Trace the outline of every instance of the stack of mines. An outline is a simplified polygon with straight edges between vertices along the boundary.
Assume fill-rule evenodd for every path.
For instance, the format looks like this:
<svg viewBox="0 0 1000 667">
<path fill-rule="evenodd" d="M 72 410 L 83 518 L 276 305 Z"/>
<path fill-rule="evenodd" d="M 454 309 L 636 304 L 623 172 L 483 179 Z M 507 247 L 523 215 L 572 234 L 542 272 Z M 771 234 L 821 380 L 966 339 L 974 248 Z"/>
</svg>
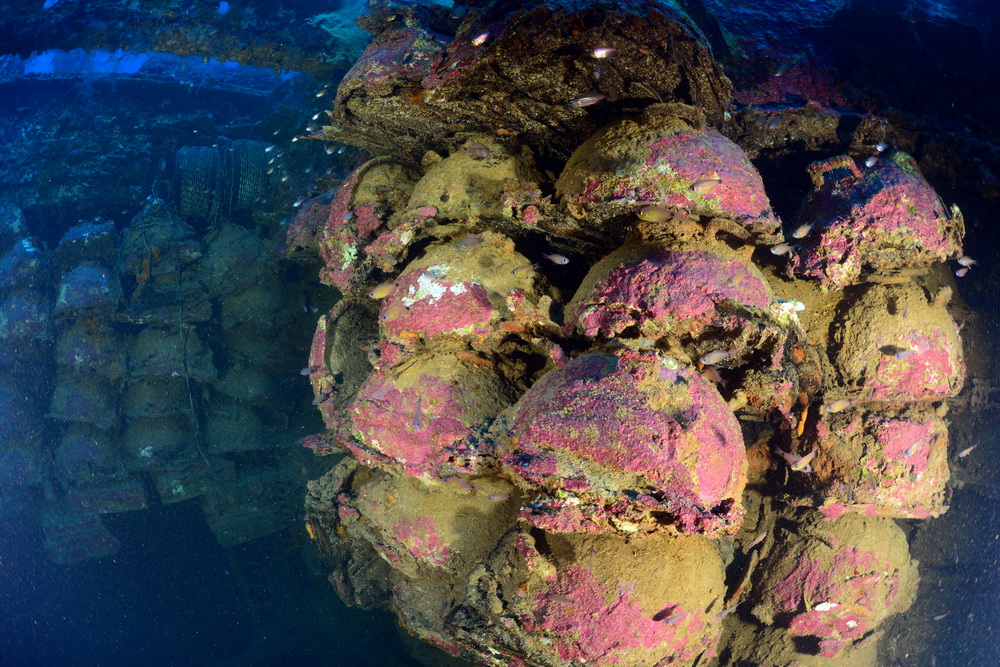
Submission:
<svg viewBox="0 0 1000 667">
<path fill-rule="evenodd" d="M 863 174 L 847 156 L 811 165 L 814 187 L 787 242 L 758 173 L 739 146 L 719 132 L 732 89 L 690 19 L 667 3 L 620 3 L 615 12 L 537 7 L 503 16 L 470 12 L 454 40 L 445 44 L 420 22 L 428 10 L 413 8 L 408 21 L 369 17 L 375 40 L 342 83 L 324 138 L 348 141 L 380 155 L 349 176 L 331 203 L 307 207 L 288 233 L 310 236 L 297 226 L 314 225 L 322 279 L 345 296 L 319 323 L 308 367 L 327 431 L 310 442 L 320 453 L 351 452 L 333 471 L 310 485 L 307 506 L 309 530 L 335 566 L 331 580 L 347 604 L 390 605 L 410 633 L 468 660 L 497 665 L 691 665 L 719 655 L 757 663 L 875 664 L 875 632 L 888 617 L 909 608 L 918 580 L 903 534 L 891 518 L 924 518 L 945 512 L 948 432 L 939 403 L 960 390 L 965 372 L 957 326 L 948 313 L 949 287 L 930 278 L 932 265 L 961 254 L 962 220 L 957 210 L 946 211 L 906 154 L 892 151 Z"/>
</svg>

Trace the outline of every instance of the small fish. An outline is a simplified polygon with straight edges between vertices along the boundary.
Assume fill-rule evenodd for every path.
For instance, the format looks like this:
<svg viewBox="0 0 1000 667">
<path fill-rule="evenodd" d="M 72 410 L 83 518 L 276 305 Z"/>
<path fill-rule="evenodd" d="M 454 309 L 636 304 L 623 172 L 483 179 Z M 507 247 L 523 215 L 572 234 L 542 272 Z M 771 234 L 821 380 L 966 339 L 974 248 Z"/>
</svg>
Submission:
<svg viewBox="0 0 1000 667">
<path fill-rule="evenodd" d="M 307 198 L 303 197 L 297 200 L 293 203 L 293 207 L 298 208 L 307 201 Z"/>
<path fill-rule="evenodd" d="M 318 313 L 320 309 L 319 308 L 318 306 L 310 306 L 309 311 L 309 312 L 314 313 Z"/>
<path fill-rule="evenodd" d="M 555 264 L 562 265 L 568 264 L 570 260 L 566 257 L 562 255 L 553 253 L 543 253 L 543 257 L 544 257 Z"/>
<path fill-rule="evenodd" d="M 917 449 L 922 445 L 927 442 L 926 438 L 913 444 L 903 452 L 903 457 L 908 458 L 914 454 Z"/>
<path fill-rule="evenodd" d="M 673 615 L 662 619 L 661 623 L 664 625 L 671 625 L 681 620 L 690 614 L 692 612 L 689 610 L 680 614 Z"/>
<path fill-rule="evenodd" d="M 809 224 L 803 224 L 796 228 L 791 234 L 793 238 L 800 239 L 805 237 L 809 234 L 812 229 L 813 225 Z"/>
<path fill-rule="evenodd" d="M 867 158 L 864 163 L 866 167 L 871 168 L 875 166 L 878 162 L 878 158 L 876 156 L 872 156 Z"/>
<path fill-rule="evenodd" d="M 420 431 L 423 425 L 422 422 L 422 418 L 421 407 L 422 397 L 418 397 L 413 416 L 412 425 L 413 431 L 416 432 Z"/>
<path fill-rule="evenodd" d="M 466 491 L 474 491 L 476 487 L 469 482 L 455 475 L 448 475 L 441 478 L 444 481 L 453 484 Z"/>
<path fill-rule="evenodd" d="M 545 596 L 547 600 L 554 603 L 564 605 L 575 605 L 576 603 L 570 598 L 564 595 L 553 593 L 547 593 Z"/>
<path fill-rule="evenodd" d="M 281 182 L 286 182 L 289 180 L 290 176 L 291 175 L 286 174 L 281 178 Z"/>
<path fill-rule="evenodd" d="M 785 451 L 779 447 L 774 446 L 774 452 L 783 458 L 791 470 L 799 472 L 804 472 L 808 473 L 812 472 L 811 463 L 817 452 L 817 448 L 815 444 L 809 454 L 802 456 L 789 452 Z"/>
<path fill-rule="evenodd" d="M 462 150 L 474 160 L 479 160 L 484 159 L 489 156 L 489 149 L 483 144 L 478 142 L 468 146 L 463 147 Z"/>
<path fill-rule="evenodd" d="M 762 531 L 752 540 L 746 548 L 745 551 L 748 552 L 763 541 L 766 537 L 769 531 Z"/>
<path fill-rule="evenodd" d="M 968 274 L 969 268 L 967 267 L 962 267 L 955 271 L 955 275 L 958 277 L 963 277 Z"/>
<path fill-rule="evenodd" d="M 937 621 L 943 620 L 945 618 L 951 613 L 947 612 L 942 614 L 936 615 L 932 618 L 932 620 Z"/>
<path fill-rule="evenodd" d="M 515 268 L 511 271 L 511 275 L 518 275 L 532 271 L 538 268 L 539 266 L 536 262 L 531 264 L 523 265 Z"/>
<path fill-rule="evenodd" d="M 875 149 L 878 153 L 882 153 L 883 152 L 888 148 L 888 144 L 886 142 L 882 141 L 883 142 L 880 142 L 875 145 Z"/>
<path fill-rule="evenodd" d="M 272 144 L 273 145 L 270 145 L 265 148 L 265 152 L 269 153 L 275 150 L 276 146 Z"/>
<path fill-rule="evenodd" d="M 317 93 L 316 93 L 315 97 L 318 98 L 323 97 L 327 92 L 328 91 L 324 89 Z M 276 130 L 275 134 L 279 133 Z"/>
<path fill-rule="evenodd" d="M 310 367 L 306 367 L 302 369 L 301 369 L 299 373 L 302 376 L 306 376 L 310 375 L 313 369 Z"/>
<path fill-rule="evenodd" d="M 711 193 L 723 182 L 717 171 L 704 176 L 693 183 L 690 189 L 697 194 L 706 195 Z"/>
<path fill-rule="evenodd" d="M 479 246 L 479 245 L 483 243 L 483 238 L 479 236 L 470 235 L 464 237 L 455 243 L 455 248 L 462 251 L 467 251 Z"/>
<path fill-rule="evenodd" d="M 971 267 L 977 263 L 977 261 L 968 256 L 964 255 L 956 260 L 961 266 L 966 267 Z"/>
<path fill-rule="evenodd" d="M 787 255 L 791 256 L 793 253 L 793 248 L 791 244 L 785 243 L 775 245 L 770 248 L 770 252 L 775 255 L 779 256 L 783 255 Z"/>
<path fill-rule="evenodd" d="M 401 304 L 393 304 L 384 311 L 380 317 L 380 320 L 384 322 L 390 322 L 410 313 L 409 308 Z"/>
<path fill-rule="evenodd" d="M 607 94 L 597 94 L 587 95 L 574 100 L 568 103 L 567 106 L 574 108 L 581 108 L 597 104 L 607 99 Z"/>
<path fill-rule="evenodd" d="M 387 282 L 373 288 L 368 294 L 369 297 L 375 299 L 383 299 L 393 292 L 397 286 L 395 282 Z"/>
<path fill-rule="evenodd" d="M 326 146 L 324 150 L 327 155 L 329 155 L 335 152 L 336 148 L 332 146 Z"/>
<path fill-rule="evenodd" d="M 669 221 L 675 218 L 675 214 L 672 210 L 659 206 L 652 205 L 644 207 L 638 210 L 635 214 L 642 220 L 648 222 L 660 223 Z"/>
<path fill-rule="evenodd" d="M 488 500 L 496 502 L 502 502 L 508 500 L 512 494 L 506 493 L 502 493 L 500 494 L 492 494 L 486 497 Z"/>
<path fill-rule="evenodd" d="M 893 355 L 896 360 L 903 360 L 909 357 L 915 353 L 915 351 L 911 349 L 909 350 L 904 350 L 900 351 Z"/>
<path fill-rule="evenodd" d="M 483 44 L 489 38 L 490 34 L 488 31 L 481 33 L 475 37 L 471 41 L 472 46 L 479 46 Z"/>
<path fill-rule="evenodd" d="M 717 618 L 721 619 L 727 616 L 733 612 L 743 601 L 738 601 L 729 607 L 723 610 L 717 614 Z"/>
<path fill-rule="evenodd" d="M 612 55 L 618 51 L 618 49 L 614 47 L 597 47 L 592 50 L 591 54 L 593 58 L 600 59 L 606 58 Z"/>
<path fill-rule="evenodd" d="M 838 399 L 825 405 L 825 411 L 832 413 L 839 413 L 855 406 L 857 404 L 851 399 Z"/>
<path fill-rule="evenodd" d="M 323 116 L 323 112 L 322 111 L 313 115 L 311 119 L 314 120 L 315 120 L 319 119 L 322 114 Z"/>
<path fill-rule="evenodd" d="M 323 394 L 317 395 L 314 399 L 312 403 L 313 406 L 317 406 L 325 401 L 330 398 L 333 392 L 332 391 Z"/>
<path fill-rule="evenodd" d="M 963 458 L 969 455 L 978 445 L 977 444 L 964 449 L 958 453 L 958 458 Z"/>
<path fill-rule="evenodd" d="M 717 350 L 705 354 L 700 357 L 699 360 L 704 366 L 714 366 L 722 361 L 731 357 L 733 353 L 729 350 Z"/>
<path fill-rule="evenodd" d="M 711 366 L 706 366 L 702 373 L 707 378 L 716 385 L 721 385 L 723 388 L 727 388 L 727 383 L 721 376 L 715 368 Z"/>
</svg>

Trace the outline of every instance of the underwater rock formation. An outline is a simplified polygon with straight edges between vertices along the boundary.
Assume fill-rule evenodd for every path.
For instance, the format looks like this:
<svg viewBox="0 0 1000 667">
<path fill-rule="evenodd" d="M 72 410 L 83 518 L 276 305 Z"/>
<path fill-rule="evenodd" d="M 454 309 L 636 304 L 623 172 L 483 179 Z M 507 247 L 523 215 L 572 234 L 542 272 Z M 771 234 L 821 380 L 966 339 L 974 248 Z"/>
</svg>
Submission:
<svg viewBox="0 0 1000 667">
<path fill-rule="evenodd" d="M 962 214 L 945 208 L 906 153 L 891 150 L 863 172 L 846 156 L 813 165 L 814 189 L 787 237 L 765 193 L 765 182 L 740 146 L 721 132 L 730 87 L 687 18 L 670 2 L 647 2 L 610 11 L 551 3 L 507 14 L 470 10 L 454 41 L 432 35 L 416 9 L 402 22 L 377 11 L 365 22 L 376 39 L 342 83 L 322 137 L 348 141 L 381 155 L 355 170 L 335 194 L 306 207 L 291 227 L 289 248 L 316 247 L 323 261 L 319 279 L 343 293 L 343 300 L 319 321 L 307 369 L 327 430 L 305 443 L 319 453 L 350 452 L 334 471 L 308 485 L 306 526 L 334 568 L 330 579 L 347 604 L 390 605 L 409 632 L 463 659 L 501 665 L 692 665 L 722 654 L 773 665 L 822 658 L 872 663 L 879 625 L 911 604 L 918 576 L 902 534 L 889 519 L 934 517 L 947 510 L 947 423 L 939 402 L 958 393 L 966 376 L 958 328 L 946 309 L 951 293 L 934 264 L 961 255 Z M 632 69 L 656 62 L 670 80 L 644 80 Z M 647 54 L 653 34 L 675 47 Z M 499 63 L 511 68 L 504 83 L 494 81 Z M 773 640 L 752 647 L 754 632 Z"/>
</svg>

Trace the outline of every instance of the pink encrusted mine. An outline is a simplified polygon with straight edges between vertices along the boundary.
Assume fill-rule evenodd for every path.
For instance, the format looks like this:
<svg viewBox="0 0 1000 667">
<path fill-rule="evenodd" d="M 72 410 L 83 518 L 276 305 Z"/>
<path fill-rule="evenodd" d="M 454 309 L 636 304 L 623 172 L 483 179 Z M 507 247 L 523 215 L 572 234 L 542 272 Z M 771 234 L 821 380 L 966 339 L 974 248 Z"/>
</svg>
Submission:
<svg viewBox="0 0 1000 667">
<path fill-rule="evenodd" d="M 444 570 L 448 563 L 448 548 L 436 531 L 433 517 L 427 516 L 419 516 L 403 519 L 393 526 L 392 531 L 395 537 L 410 553 L 417 561 L 435 569 Z"/>
<path fill-rule="evenodd" d="M 759 601 L 752 613 L 762 622 L 783 624 L 796 636 L 812 636 L 823 644 L 826 657 L 833 657 L 848 645 L 875 630 L 889 615 L 906 610 L 913 601 L 918 578 L 916 565 L 910 561 L 907 550 L 897 551 L 898 547 L 907 545 L 905 535 L 890 519 L 845 516 L 833 522 L 807 524 L 779 546 L 777 552 L 769 554 L 757 593 Z"/>
<path fill-rule="evenodd" d="M 575 326 L 579 332 L 592 337 L 600 335 L 612 337 L 631 327 L 639 326 L 640 336 L 653 337 L 669 332 L 699 332 L 706 326 L 723 324 L 724 317 L 716 309 L 729 304 L 766 312 L 770 299 L 770 292 L 762 277 L 744 262 L 734 257 L 727 258 L 705 250 L 679 250 L 654 249 L 616 265 L 586 294 L 573 300 L 575 308 L 568 312 L 567 327 Z M 730 328 L 741 329 L 747 324 L 745 318 L 734 318 Z"/>
<path fill-rule="evenodd" d="M 470 411 L 469 402 L 475 400 L 463 388 L 454 386 L 434 376 L 421 375 L 416 385 L 400 388 L 383 374 L 372 373 L 362 386 L 355 401 L 348 408 L 356 440 L 346 444 L 361 461 L 385 465 L 401 465 L 408 474 L 428 477 L 437 475 L 439 467 L 447 461 L 449 456 L 448 448 L 468 435 L 468 426 L 463 424 L 462 417 Z"/>
<path fill-rule="evenodd" d="M 620 660 L 613 657 L 616 653 L 630 649 L 641 649 L 659 654 L 687 652 L 706 627 L 700 616 L 678 605 L 669 604 L 653 619 L 644 614 L 640 603 L 628 586 L 621 586 L 616 596 L 608 597 L 604 589 L 589 570 L 583 567 L 569 567 L 560 570 L 547 590 L 534 595 L 534 613 L 523 615 L 520 619 L 525 632 L 542 634 L 555 639 L 555 648 L 560 658 L 572 664 L 625 665 Z M 677 622 L 663 623 L 669 617 L 677 617 Z"/>
<path fill-rule="evenodd" d="M 404 331 L 418 333 L 427 338 L 446 334 L 476 337 L 488 334 L 495 311 L 485 288 L 480 283 L 449 279 L 444 270 L 437 267 L 424 268 L 418 267 L 401 275 L 397 281 L 397 288 L 383 303 L 380 316 L 390 339 L 396 338 Z"/>
<path fill-rule="evenodd" d="M 522 518 L 546 530 L 596 532 L 617 528 L 625 532 L 670 530 L 682 533 L 726 534 L 738 529 L 742 517 L 741 496 L 746 480 L 746 457 L 739 424 L 716 389 L 696 372 L 670 369 L 655 353 L 624 352 L 617 354 L 591 352 L 540 379 L 513 408 L 507 448 L 499 458 L 514 481 L 532 492 L 544 494 L 523 509 Z"/>
<path fill-rule="evenodd" d="M 912 285 L 873 285 L 865 288 L 835 322 L 832 330 L 836 340 L 841 343 L 833 352 L 832 358 L 844 382 L 859 389 L 858 395 L 879 401 L 902 402 L 934 401 L 956 396 L 965 381 L 965 366 L 959 329 L 944 305 L 951 291 L 945 287 L 929 304 L 923 288 Z"/>
<path fill-rule="evenodd" d="M 842 156 L 809 165 L 815 186 L 801 212 L 799 224 L 812 225 L 813 232 L 802 241 L 804 248 L 799 269 L 802 274 L 819 279 L 824 287 L 838 289 L 858 281 L 864 272 L 886 272 L 908 267 L 924 266 L 960 255 L 964 225 L 960 212 L 947 210 L 936 193 L 924 179 L 912 157 L 900 151 L 892 151 L 879 157 L 876 165 L 861 172 L 848 157 Z"/>
<path fill-rule="evenodd" d="M 319 252 L 324 265 L 320 272 L 320 280 L 325 284 L 336 287 L 342 291 L 347 291 L 353 284 L 356 279 L 355 273 L 358 262 L 361 258 L 361 249 L 368 239 L 382 224 L 381 218 L 377 215 L 373 204 L 364 204 L 351 209 L 351 201 L 359 179 L 365 168 L 363 165 L 357 169 L 342 183 L 329 208 L 329 214 L 323 227 L 317 234 Z"/>
<path fill-rule="evenodd" d="M 329 217 L 332 204 L 328 194 L 305 203 L 299 211 L 283 228 L 277 239 L 272 251 L 276 255 L 287 258 L 313 258 L 317 254 L 319 237 Z"/>
<path fill-rule="evenodd" d="M 950 334 L 940 329 L 913 331 L 902 338 L 905 351 L 894 355 L 883 355 L 879 362 L 877 371 L 867 384 L 872 398 L 879 400 L 937 400 L 954 395 L 955 378 L 964 377 L 965 371 L 957 331 Z"/>
<path fill-rule="evenodd" d="M 619 154 L 625 150 L 627 158 L 614 160 L 615 172 L 605 172 L 592 169 L 581 183 L 577 198 L 580 203 L 628 202 L 635 205 L 652 204 L 687 209 L 699 215 L 724 217 L 737 221 L 754 233 L 771 236 L 780 230 L 780 222 L 772 211 L 759 173 L 739 146 L 712 128 L 680 130 L 666 126 L 646 133 L 642 144 L 631 146 L 615 146 Z M 603 153 L 611 150 L 612 146 L 602 146 L 600 137 L 594 147 L 584 143 L 585 150 Z"/>
<path fill-rule="evenodd" d="M 420 28 L 400 28 L 402 29 L 384 32 L 368 47 L 363 55 L 351 68 L 344 77 L 341 83 L 338 97 L 344 96 L 345 92 L 360 86 L 376 94 L 383 95 L 386 86 L 397 80 L 417 80 L 429 74 L 432 61 L 438 57 L 443 48 L 442 43 Z"/>
<path fill-rule="evenodd" d="M 815 466 L 814 486 L 827 498 L 819 510 L 829 517 L 836 517 L 848 512 L 884 517 L 919 519 L 940 515 L 947 510 L 946 487 L 950 475 L 947 460 L 947 426 L 932 410 L 915 408 L 898 417 L 885 416 L 875 413 L 823 417 L 824 420 L 837 420 L 821 443 L 823 464 Z"/>
</svg>

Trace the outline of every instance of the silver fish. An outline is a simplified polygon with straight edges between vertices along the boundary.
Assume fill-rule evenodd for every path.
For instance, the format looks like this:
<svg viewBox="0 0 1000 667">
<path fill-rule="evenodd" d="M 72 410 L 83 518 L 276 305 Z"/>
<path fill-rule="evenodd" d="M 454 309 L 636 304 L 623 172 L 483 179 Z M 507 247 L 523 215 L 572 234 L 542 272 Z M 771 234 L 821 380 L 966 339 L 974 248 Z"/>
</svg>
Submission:
<svg viewBox="0 0 1000 667">
<path fill-rule="evenodd" d="M 581 108 L 597 104 L 607 99 L 609 97 L 605 94 L 593 94 L 581 97 L 568 103 L 568 106 L 572 108 Z"/>
<path fill-rule="evenodd" d="M 714 366 L 722 361 L 731 357 L 733 353 L 729 350 L 717 350 L 705 354 L 700 357 L 699 360 L 704 366 Z"/>
<path fill-rule="evenodd" d="M 770 252 L 775 255 L 791 255 L 793 252 L 793 248 L 789 243 L 785 243 L 775 245 L 770 248 Z"/>
</svg>

